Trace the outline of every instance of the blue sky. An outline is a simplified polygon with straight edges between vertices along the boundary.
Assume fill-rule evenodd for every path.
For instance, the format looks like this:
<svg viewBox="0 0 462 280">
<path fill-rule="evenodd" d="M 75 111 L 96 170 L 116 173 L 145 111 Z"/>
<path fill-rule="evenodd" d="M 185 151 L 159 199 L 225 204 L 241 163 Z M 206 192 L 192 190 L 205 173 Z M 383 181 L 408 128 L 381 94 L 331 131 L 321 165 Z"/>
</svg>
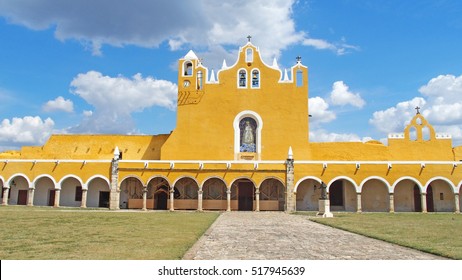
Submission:
<svg viewBox="0 0 462 280">
<path fill-rule="evenodd" d="M 365 141 L 372 138 L 385 141 L 389 132 L 402 132 L 406 123 L 415 113 L 415 107 L 420 105 L 422 113 L 439 132 L 452 134 L 454 145 L 462 144 L 462 1 L 437 0 L 401 1 L 334 0 L 328 1 L 315 0 L 297 1 L 275 0 L 249 1 L 217 1 L 143 0 L 133 1 L 83 0 L 79 1 L 29 0 L 16 1 L 0 0 L 0 150 L 16 149 L 25 145 L 42 145 L 52 133 L 96 133 L 151 134 L 168 133 L 175 128 L 176 116 L 175 106 L 176 98 L 177 60 L 193 49 L 207 67 L 218 70 L 225 58 L 230 66 L 235 61 L 238 48 L 246 43 L 248 34 L 253 35 L 252 42 L 259 47 L 268 65 L 276 57 L 282 69 L 292 67 L 298 54 L 309 68 L 310 137 L 311 141 Z"/>
</svg>

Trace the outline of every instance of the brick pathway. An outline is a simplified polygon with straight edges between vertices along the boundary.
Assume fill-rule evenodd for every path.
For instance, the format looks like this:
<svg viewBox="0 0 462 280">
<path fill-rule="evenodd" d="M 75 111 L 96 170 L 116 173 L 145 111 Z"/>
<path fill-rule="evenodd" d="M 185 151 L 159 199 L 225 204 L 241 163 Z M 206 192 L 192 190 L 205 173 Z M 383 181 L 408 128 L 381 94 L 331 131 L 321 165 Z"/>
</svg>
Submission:
<svg viewBox="0 0 462 280">
<path fill-rule="evenodd" d="M 184 259 L 222 260 L 227 259 L 242 260 L 246 259 L 259 260 L 269 259 L 274 260 L 280 259 L 285 260 L 295 259 L 316 260 L 327 260 L 336 259 L 340 260 L 357 259 L 363 260 L 370 259 L 380 260 L 391 259 L 411 259 L 415 260 L 426 259 L 441 259 L 440 257 L 351 233 L 315 223 L 309 220 L 306 216 L 292 215 L 280 212 L 226 212 L 221 215 L 212 226 L 185 255 Z"/>
</svg>

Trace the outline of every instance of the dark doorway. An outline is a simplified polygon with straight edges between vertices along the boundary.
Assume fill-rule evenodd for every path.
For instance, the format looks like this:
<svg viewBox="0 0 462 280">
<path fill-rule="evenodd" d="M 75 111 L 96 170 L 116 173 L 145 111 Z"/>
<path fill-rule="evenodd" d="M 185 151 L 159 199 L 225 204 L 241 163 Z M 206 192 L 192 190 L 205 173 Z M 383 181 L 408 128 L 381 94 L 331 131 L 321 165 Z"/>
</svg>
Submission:
<svg viewBox="0 0 462 280">
<path fill-rule="evenodd" d="M 154 209 L 159 210 L 167 210 L 167 202 L 168 196 L 166 192 L 163 191 L 157 192 L 154 197 Z"/>
<path fill-rule="evenodd" d="M 333 206 L 344 206 L 344 205 L 343 184 L 341 180 L 336 180 L 338 181 L 333 182 L 329 189 L 329 195 L 330 205 Z"/>
<path fill-rule="evenodd" d="M 55 190 L 51 190 L 49 191 L 48 206 L 54 206 L 56 192 Z"/>
<path fill-rule="evenodd" d="M 239 182 L 238 185 L 238 210 L 241 211 L 253 211 L 254 188 L 254 186 L 252 182 Z"/>
<path fill-rule="evenodd" d="M 110 192 L 106 191 L 100 191 L 99 200 L 99 207 L 109 208 L 109 202 Z"/>
<path fill-rule="evenodd" d="M 28 190 L 18 190 L 18 196 L 17 205 L 27 205 L 27 202 Z"/>
<path fill-rule="evenodd" d="M 433 194 L 433 190 L 431 185 L 429 185 L 427 189 L 426 201 L 427 205 L 427 211 L 430 212 L 434 212 L 434 205 Z"/>
<path fill-rule="evenodd" d="M 422 212 L 421 196 L 419 187 L 416 185 L 415 184 L 413 191 L 414 189 L 414 207 L 415 212 Z"/>
</svg>

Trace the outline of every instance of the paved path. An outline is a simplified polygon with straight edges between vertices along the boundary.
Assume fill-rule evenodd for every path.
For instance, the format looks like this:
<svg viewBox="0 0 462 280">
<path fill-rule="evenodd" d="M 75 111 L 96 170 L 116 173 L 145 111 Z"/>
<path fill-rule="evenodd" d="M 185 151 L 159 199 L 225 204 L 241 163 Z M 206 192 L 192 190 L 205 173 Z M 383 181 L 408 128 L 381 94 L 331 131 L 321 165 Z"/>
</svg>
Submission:
<svg viewBox="0 0 462 280">
<path fill-rule="evenodd" d="M 193 259 L 218 260 L 228 259 L 241 260 L 246 259 L 259 260 L 268 259 L 272 260 L 279 259 L 287 260 L 292 259 L 323 260 L 340 259 L 338 260 L 358 259 L 362 260 L 369 259 L 383 260 L 388 259 L 441 259 L 440 257 L 355 234 L 318 224 L 309 220 L 306 216 L 288 214 L 280 212 L 226 212 L 221 215 L 212 226 L 185 255 L 183 259 Z"/>
</svg>

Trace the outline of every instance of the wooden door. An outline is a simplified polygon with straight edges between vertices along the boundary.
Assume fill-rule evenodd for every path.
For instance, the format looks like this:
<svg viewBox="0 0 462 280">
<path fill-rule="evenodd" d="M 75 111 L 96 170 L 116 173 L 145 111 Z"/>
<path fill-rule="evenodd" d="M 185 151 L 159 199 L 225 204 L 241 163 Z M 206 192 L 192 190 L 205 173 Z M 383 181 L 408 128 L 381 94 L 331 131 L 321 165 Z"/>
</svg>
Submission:
<svg viewBox="0 0 462 280">
<path fill-rule="evenodd" d="M 54 206 L 56 191 L 54 190 L 50 190 L 49 194 L 48 205 L 49 206 Z"/>
<path fill-rule="evenodd" d="M 153 207 L 157 210 L 167 210 L 167 202 L 168 196 L 166 192 L 160 191 L 155 196 L 155 207 Z"/>
<path fill-rule="evenodd" d="M 109 208 L 109 204 L 110 192 L 106 191 L 100 191 L 99 200 L 99 207 Z"/>
<path fill-rule="evenodd" d="M 253 211 L 254 186 L 252 182 L 240 182 L 238 186 L 238 210 L 241 211 Z"/>
<path fill-rule="evenodd" d="M 18 196 L 17 205 L 27 205 L 28 190 L 18 190 Z"/>
</svg>

